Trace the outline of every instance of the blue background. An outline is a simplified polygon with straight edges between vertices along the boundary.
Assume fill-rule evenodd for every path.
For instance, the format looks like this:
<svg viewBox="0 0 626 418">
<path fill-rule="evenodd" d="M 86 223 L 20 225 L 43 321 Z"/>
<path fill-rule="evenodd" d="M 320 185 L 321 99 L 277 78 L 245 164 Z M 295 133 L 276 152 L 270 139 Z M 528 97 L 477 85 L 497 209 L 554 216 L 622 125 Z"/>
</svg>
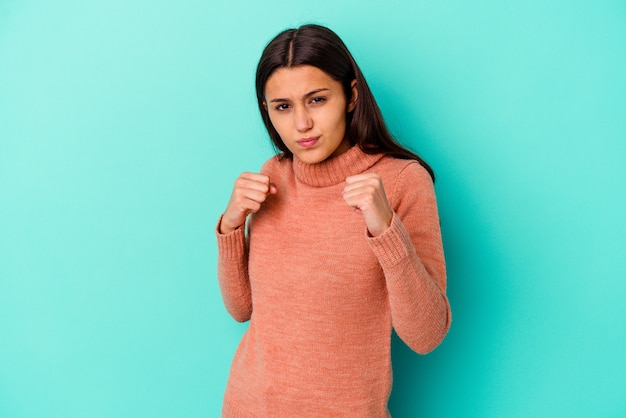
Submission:
<svg viewBox="0 0 626 418">
<path fill-rule="evenodd" d="M 413 353 L 394 337 L 393 356 L 395 377 L 390 409 L 395 417 L 626 417 L 626 221 L 626 47 L 626 3 L 622 1 L 539 0 L 517 1 L 321 1 L 311 2 L 0 0 L 0 417 L 218 417 L 232 354 L 247 325 L 235 323 L 224 310 L 216 281 L 214 225 L 225 206 L 235 177 L 242 171 L 255 171 L 273 153 L 254 104 L 254 68 L 264 45 L 283 28 L 310 22 L 328 25 L 343 38 L 360 65 L 394 134 L 434 166 L 449 274 L 449 295 L 453 310 L 453 327 L 441 347 L 425 357 Z"/>
</svg>

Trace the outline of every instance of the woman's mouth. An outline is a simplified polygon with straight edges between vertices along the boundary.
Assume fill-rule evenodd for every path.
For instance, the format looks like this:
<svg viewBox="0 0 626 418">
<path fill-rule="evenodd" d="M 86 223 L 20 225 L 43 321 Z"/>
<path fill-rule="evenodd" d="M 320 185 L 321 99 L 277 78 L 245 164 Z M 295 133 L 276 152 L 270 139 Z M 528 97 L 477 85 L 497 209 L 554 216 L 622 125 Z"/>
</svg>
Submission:
<svg viewBox="0 0 626 418">
<path fill-rule="evenodd" d="M 301 146 L 305 148 L 309 148 L 314 146 L 318 141 L 320 137 L 310 137 L 306 138 L 302 138 L 296 142 Z"/>
</svg>

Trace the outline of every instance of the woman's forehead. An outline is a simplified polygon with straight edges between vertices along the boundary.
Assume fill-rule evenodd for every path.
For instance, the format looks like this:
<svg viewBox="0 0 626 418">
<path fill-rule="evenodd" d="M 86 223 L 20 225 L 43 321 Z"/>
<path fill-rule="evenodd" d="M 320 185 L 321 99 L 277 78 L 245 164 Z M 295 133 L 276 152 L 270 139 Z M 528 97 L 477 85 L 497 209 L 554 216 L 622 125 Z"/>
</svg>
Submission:
<svg viewBox="0 0 626 418">
<path fill-rule="evenodd" d="M 267 100 L 274 100 L 280 98 L 299 98 L 305 96 L 313 91 L 322 89 L 331 90 L 341 87 L 340 83 L 335 80 L 322 70 L 316 67 L 308 65 L 290 67 L 283 67 L 276 70 L 268 79 L 265 86 L 265 96 Z"/>
</svg>

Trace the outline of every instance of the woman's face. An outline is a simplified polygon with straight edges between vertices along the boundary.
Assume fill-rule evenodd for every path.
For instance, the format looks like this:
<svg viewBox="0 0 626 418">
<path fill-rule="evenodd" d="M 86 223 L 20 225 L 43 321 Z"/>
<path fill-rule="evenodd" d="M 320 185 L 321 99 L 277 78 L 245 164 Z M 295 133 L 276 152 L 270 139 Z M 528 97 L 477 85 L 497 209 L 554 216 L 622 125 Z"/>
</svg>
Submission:
<svg viewBox="0 0 626 418">
<path fill-rule="evenodd" d="M 269 115 L 270 120 L 286 147 L 300 160 L 309 164 L 318 163 L 342 153 L 351 148 L 346 134 L 346 115 L 354 109 L 357 97 L 355 80 L 352 84 L 352 96 L 348 102 L 344 94 L 341 84 L 316 67 L 305 65 L 278 69 L 268 79 L 265 86 L 265 100 L 264 105 Z"/>
</svg>

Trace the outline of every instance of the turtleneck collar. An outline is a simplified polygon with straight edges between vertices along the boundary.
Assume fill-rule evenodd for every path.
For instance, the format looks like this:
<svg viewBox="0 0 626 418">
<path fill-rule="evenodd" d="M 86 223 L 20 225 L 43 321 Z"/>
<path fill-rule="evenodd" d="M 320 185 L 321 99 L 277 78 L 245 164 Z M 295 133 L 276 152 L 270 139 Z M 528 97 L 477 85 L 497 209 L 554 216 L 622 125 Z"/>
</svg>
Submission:
<svg viewBox="0 0 626 418">
<path fill-rule="evenodd" d="M 361 173 L 372 166 L 384 156 L 383 154 L 367 154 L 362 151 L 359 146 L 354 146 L 340 155 L 315 164 L 308 164 L 301 161 L 294 154 L 293 159 L 293 167 L 296 178 L 300 181 L 308 185 L 315 187 L 326 187 L 338 184 L 344 181 L 347 177 Z"/>
</svg>

